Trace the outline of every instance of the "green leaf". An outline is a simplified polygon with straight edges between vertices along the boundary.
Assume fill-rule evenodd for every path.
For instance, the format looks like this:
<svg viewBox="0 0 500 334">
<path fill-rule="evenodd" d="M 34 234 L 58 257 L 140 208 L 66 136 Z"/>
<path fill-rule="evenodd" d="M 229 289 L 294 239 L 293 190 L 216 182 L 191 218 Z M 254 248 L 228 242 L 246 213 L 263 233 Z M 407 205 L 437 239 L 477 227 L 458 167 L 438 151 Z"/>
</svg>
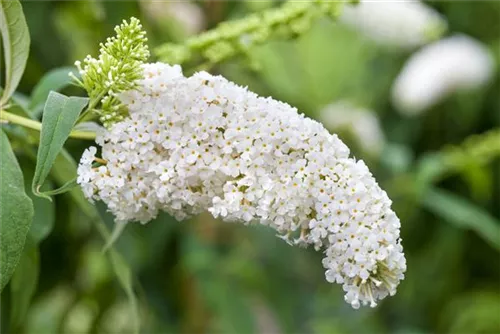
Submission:
<svg viewBox="0 0 500 334">
<path fill-rule="evenodd" d="M 30 238 L 37 244 L 46 238 L 51 232 L 54 226 L 55 218 L 55 202 L 48 202 L 45 200 L 32 194 L 31 189 L 31 184 L 33 179 L 35 168 L 34 163 L 30 160 L 26 158 L 20 158 L 19 161 L 23 168 L 23 172 L 25 183 L 25 190 L 26 192 L 33 202 L 34 208 L 34 218 L 29 233 Z M 49 189 L 53 189 L 53 184 L 51 181 L 47 181 L 47 185 Z"/>
<path fill-rule="evenodd" d="M 500 222 L 492 216 L 486 211 L 465 199 L 450 192 L 434 188 L 427 191 L 423 199 L 424 206 L 430 211 L 458 227 L 463 228 L 470 229 L 474 231 L 493 247 L 500 251 Z"/>
<path fill-rule="evenodd" d="M 32 190 L 36 195 L 50 199 L 49 195 L 39 191 L 48 175 L 57 156 L 62 149 L 64 144 L 76 122 L 80 113 L 88 102 L 88 98 L 72 97 L 67 97 L 56 92 L 51 92 L 45 105 L 42 122 L 42 129 L 40 135 L 40 143 L 38 151 L 36 168 L 32 186 Z"/>
<path fill-rule="evenodd" d="M 22 172 L 5 133 L 2 130 L 0 138 L 0 242 L 0 291 L 2 290 L 11 277 L 21 256 L 27 234 L 28 234 L 33 217 L 33 203 L 24 190 L 24 184 Z"/>
<path fill-rule="evenodd" d="M 11 292 L 12 309 L 11 310 L 11 326 L 15 329 L 22 325 L 25 320 L 28 308 L 37 286 L 40 267 L 39 252 L 38 248 L 34 242 L 27 242 L 27 243 L 15 272 L 12 277 L 10 286 Z"/>
<path fill-rule="evenodd" d="M 39 138 L 39 131 L 29 128 L 21 126 L 14 127 L 10 127 L 6 133 L 10 134 L 14 131 L 18 140 L 20 136 L 23 140 L 22 141 L 29 145 L 38 142 Z M 25 107 L 23 102 L 19 100 L 19 96 L 16 92 L 11 98 L 9 102 L 8 111 L 13 114 L 34 120 L 37 120 Z M 2 91 L 0 86 L 0 96 Z"/>
<path fill-rule="evenodd" d="M 12 97 L 11 95 L 11 100 L 10 102 L 14 102 L 20 106 L 21 107 L 27 110 L 30 102 L 30 97 L 21 92 L 17 91 L 13 93 Z M 11 103 L 9 103 L 10 106 Z"/>
<path fill-rule="evenodd" d="M 15 132 L 17 136 L 25 137 L 27 143 L 33 144 L 38 142 L 40 133 L 37 130 L 21 126 L 16 126 L 14 127 L 10 127 L 8 133 Z M 15 101 L 14 97 L 12 97 L 9 102 L 9 106 L 8 111 L 13 114 L 27 118 L 33 119 L 31 115 L 21 106 Z"/>
<path fill-rule="evenodd" d="M 7 100 L 11 97 L 17 87 L 25 69 L 30 47 L 30 40 L 28 28 L 23 12 L 21 4 L 18 0 L 0 0 L 0 32 L 2 37 L 5 63 L 5 83 L 3 95 L 0 99 L 0 106 L 4 105 Z"/>
<path fill-rule="evenodd" d="M 77 165 L 72 156 L 63 148 L 57 156 L 51 171 L 51 177 L 55 182 L 58 185 L 63 188 L 65 184 L 71 184 L 77 177 Z M 70 190 L 69 194 L 78 206 L 91 220 L 96 219 L 100 219 L 97 209 L 87 200 L 79 187 L 75 187 Z M 32 152 L 30 144 L 32 143 L 28 135 L 32 133 L 29 131 L 28 134 L 23 130 L 30 130 L 22 127 L 15 127 L 15 130 L 21 130 L 21 132 L 12 133 L 11 129 L 9 129 L 9 133 L 15 136 L 17 140 L 25 144 L 24 149 L 24 153 L 28 153 L 29 158 L 35 161 L 36 159 L 36 152 Z M 33 115 L 29 113 L 18 105 L 14 103 L 9 109 L 11 112 L 27 118 L 33 118 Z M 36 141 L 37 144 L 39 140 L 39 133 L 33 129 L 32 131 L 37 134 Z M 32 178 L 30 178 L 30 185 L 32 182 Z M 53 186 L 48 188 L 52 190 Z"/>
<path fill-rule="evenodd" d="M 72 79 L 69 77 L 69 73 L 72 72 L 77 73 L 76 68 L 72 67 L 60 67 L 52 70 L 43 76 L 33 90 L 31 96 L 31 100 L 28 109 L 34 112 L 42 108 L 48 97 L 50 91 L 59 91 L 72 83 Z"/>
<path fill-rule="evenodd" d="M 51 196 L 64 193 L 74 188 L 78 185 L 77 183 L 77 179 L 75 178 L 65 183 L 57 189 L 49 190 L 44 191 L 43 194 L 47 196 Z"/>
</svg>

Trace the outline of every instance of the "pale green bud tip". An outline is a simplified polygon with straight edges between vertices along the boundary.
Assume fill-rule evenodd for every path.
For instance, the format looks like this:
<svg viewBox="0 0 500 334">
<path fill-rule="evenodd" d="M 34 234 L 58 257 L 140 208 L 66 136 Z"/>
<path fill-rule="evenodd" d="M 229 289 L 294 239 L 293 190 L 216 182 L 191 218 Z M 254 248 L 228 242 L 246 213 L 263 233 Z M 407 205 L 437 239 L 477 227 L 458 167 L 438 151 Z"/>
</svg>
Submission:
<svg viewBox="0 0 500 334">
<path fill-rule="evenodd" d="M 149 57 L 146 34 L 137 18 L 132 17 L 128 23 L 125 19 L 120 25 L 115 27 L 116 36 L 107 38 L 105 43 L 100 43 L 100 53 L 97 59 L 88 56 L 84 59 L 83 64 L 79 61 L 75 62 L 82 78 L 79 84 L 85 88 L 99 116 L 105 126 L 111 125 L 117 118 L 116 110 L 120 110 L 120 114 L 128 114 L 127 110 L 121 105 L 118 99 L 110 97 L 115 96 L 121 92 L 132 89 L 136 86 L 136 81 L 142 78 L 142 65 Z"/>
</svg>

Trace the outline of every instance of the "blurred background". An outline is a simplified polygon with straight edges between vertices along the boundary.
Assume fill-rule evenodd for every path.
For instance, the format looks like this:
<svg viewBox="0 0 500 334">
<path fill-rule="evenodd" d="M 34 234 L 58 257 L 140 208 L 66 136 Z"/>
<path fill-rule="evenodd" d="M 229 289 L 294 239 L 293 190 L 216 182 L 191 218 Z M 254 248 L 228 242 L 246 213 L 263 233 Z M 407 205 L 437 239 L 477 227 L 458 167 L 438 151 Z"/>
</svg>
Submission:
<svg viewBox="0 0 500 334">
<path fill-rule="evenodd" d="M 260 94 L 288 102 L 338 134 L 351 147 L 352 155 L 365 161 L 391 199 L 402 224 L 401 231 L 409 268 L 395 296 L 384 299 L 377 308 L 354 310 L 344 302 L 341 286 L 326 283 L 319 253 L 289 246 L 264 227 L 247 227 L 216 221 L 208 214 L 180 223 L 165 214 L 146 225 L 130 224 L 115 245 L 131 268 L 140 310 L 142 333 L 414 333 L 500 333 L 500 71 L 500 1 L 434 1 L 405 4 L 378 1 L 349 8 L 336 23 L 327 17 L 316 20 L 306 32 L 292 40 L 272 40 L 242 55 L 211 67 L 210 72 L 219 74 Z M 82 208 L 67 194 L 50 201 L 34 197 L 36 214 L 33 226 L 42 221 L 53 230 L 32 255 L 26 279 L 38 278 L 31 303 L 26 305 L 26 318 L 10 323 L 12 333 L 126 333 L 132 331 L 131 317 L 126 294 L 122 290 L 103 251 L 103 241 Z M 50 72 L 58 80 L 76 60 L 98 53 L 98 42 L 113 34 L 113 27 L 131 16 L 139 17 L 148 33 L 150 49 L 167 42 L 179 43 L 189 36 L 214 27 L 217 23 L 281 5 L 281 1 L 91 1 L 22 1 L 31 35 L 31 49 L 27 68 L 19 89 L 18 100 L 30 95 L 43 76 Z M 27 185 L 31 184 L 34 167 L 33 157 L 19 157 Z M 65 146 L 77 161 L 89 142 L 71 140 Z M 98 209 L 110 229 L 114 221 L 103 206 Z M 73 86 L 62 89 L 67 94 L 83 94 Z M 8 312 L 9 296 L 4 293 L 2 312 Z M 6 320 L 1 325 L 6 333 Z"/>
</svg>

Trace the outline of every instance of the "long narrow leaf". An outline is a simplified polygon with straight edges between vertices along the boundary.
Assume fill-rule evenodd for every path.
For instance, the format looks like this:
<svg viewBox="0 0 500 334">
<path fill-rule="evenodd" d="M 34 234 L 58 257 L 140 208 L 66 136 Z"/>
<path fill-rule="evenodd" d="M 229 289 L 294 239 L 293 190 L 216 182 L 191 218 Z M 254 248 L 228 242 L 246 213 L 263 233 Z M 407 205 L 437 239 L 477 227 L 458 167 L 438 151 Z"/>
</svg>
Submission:
<svg viewBox="0 0 500 334">
<path fill-rule="evenodd" d="M 0 33 L 3 41 L 5 72 L 5 77 L 4 90 L 0 100 L 0 106 L 4 105 L 14 92 L 18 85 L 24 72 L 30 48 L 30 41 L 29 32 L 20 2 L 17 0 L 0 0 Z"/>
<path fill-rule="evenodd" d="M 424 197 L 423 203 L 426 208 L 438 216 L 460 228 L 466 228 L 474 231 L 494 248 L 500 251 L 500 222 L 492 216 L 486 211 L 463 198 L 452 193 L 434 188 L 429 190 Z"/>
<path fill-rule="evenodd" d="M 36 195 L 50 199 L 48 195 L 40 191 L 40 189 L 48 175 L 57 156 L 60 152 L 72 129 L 80 113 L 88 102 L 88 98 L 72 97 L 67 97 L 61 94 L 55 92 L 51 92 L 45 105 L 42 124 L 35 174 L 32 185 L 32 190 Z"/>
</svg>

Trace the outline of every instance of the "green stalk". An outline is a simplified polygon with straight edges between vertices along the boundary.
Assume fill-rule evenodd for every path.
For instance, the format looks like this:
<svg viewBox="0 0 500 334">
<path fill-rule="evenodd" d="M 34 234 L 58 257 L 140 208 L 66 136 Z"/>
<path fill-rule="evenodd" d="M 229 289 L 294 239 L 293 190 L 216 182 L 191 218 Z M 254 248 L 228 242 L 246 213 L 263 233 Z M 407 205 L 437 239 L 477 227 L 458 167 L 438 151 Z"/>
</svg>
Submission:
<svg viewBox="0 0 500 334">
<path fill-rule="evenodd" d="M 19 125 L 38 131 L 41 131 L 42 125 L 40 122 L 30 119 L 2 110 L 0 112 L 0 120 Z M 95 140 L 96 136 L 95 132 L 83 131 L 77 131 L 79 130 L 70 132 L 69 137 L 87 140 Z"/>
</svg>

